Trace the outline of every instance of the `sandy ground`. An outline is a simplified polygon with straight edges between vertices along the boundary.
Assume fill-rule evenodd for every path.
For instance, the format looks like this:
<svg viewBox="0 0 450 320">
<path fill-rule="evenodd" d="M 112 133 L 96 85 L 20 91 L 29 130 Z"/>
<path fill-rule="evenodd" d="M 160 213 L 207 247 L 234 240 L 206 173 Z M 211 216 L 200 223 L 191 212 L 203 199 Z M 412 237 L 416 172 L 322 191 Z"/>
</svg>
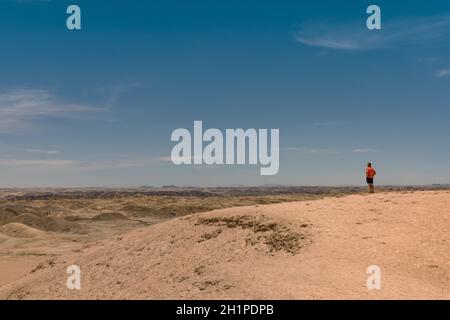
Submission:
<svg viewBox="0 0 450 320">
<path fill-rule="evenodd" d="M 4 285 L 17 280 L 29 273 L 35 268 L 37 264 L 43 262 L 48 258 L 42 257 L 16 256 L 14 257 L 2 257 L 0 261 L 0 286 Z"/>
<path fill-rule="evenodd" d="M 40 264 L 24 278 L 0 286 L 0 299 L 313 299 L 450 299 L 450 191 L 427 191 L 426 192 L 384 193 L 369 195 L 355 195 L 319 200 L 224 209 L 182 217 L 135 230 L 113 238 L 90 243 Z M 81 268 L 81 290 L 68 290 L 66 268 L 74 264 Z M 369 265 L 378 265 L 381 270 L 381 289 L 368 290 L 366 283 L 369 276 L 366 272 Z M 19 264 L 26 271 L 28 266 Z"/>
<path fill-rule="evenodd" d="M 222 208 L 260 204 L 266 204 L 315 199 L 358 191 L 358 188 L 302 187 L 294 187 L 274 188 L 269 188 L 161 188 L 116 189 L 94 188 L 66 189 L 0 189 L 0 286 L 21 278 L 35 268 L 38 263 L 81 248 L 85 244 L 104 239 L 110 239 L 126 232 L 197 212 L 204 212 Z"/>
</svg>

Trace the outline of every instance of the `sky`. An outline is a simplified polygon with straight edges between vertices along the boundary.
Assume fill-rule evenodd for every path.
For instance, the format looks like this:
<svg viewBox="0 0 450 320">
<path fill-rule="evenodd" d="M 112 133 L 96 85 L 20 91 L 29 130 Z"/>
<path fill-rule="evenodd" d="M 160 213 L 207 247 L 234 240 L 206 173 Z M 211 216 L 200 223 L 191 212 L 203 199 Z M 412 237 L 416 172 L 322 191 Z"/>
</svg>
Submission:
<svg viewBox="0 0 450 320">
<path fill-rule="evenodd" d="M 202 1 L 0 0 L 0 187 L 157 186 L 167 185 L 192 186 L 262 185 L 271 184 L 310 185 L 365 185 L 364 172 L 366 162 L 371 161 L 378 173 L 376 183 L 401 185 L 450 183 L 450 107 L 450 2 L 437 0 L 423 1 L 314 1 Z M 276 128 L 280 130 L 280 168 L 277 175 L 261 177 L 258 165 L 175 166 L 170 160 L 172 131 L 178 128 L 193 130 L 193 120 L 202 120 L 204 128 Z M 368 30 L 366 8 L 374 3 L 381 8 L 382 30 Z M 66 8 L 75 3 L 81 8 L 81 30 L 68 30 Z"/>
</svg>

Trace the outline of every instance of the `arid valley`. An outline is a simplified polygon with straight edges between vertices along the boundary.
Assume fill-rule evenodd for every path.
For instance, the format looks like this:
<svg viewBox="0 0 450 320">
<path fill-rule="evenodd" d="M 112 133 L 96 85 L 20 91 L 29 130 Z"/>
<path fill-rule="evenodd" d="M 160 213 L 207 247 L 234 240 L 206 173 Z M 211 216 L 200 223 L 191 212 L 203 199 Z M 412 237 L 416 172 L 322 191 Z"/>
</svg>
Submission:
<svg viewBox="0 0 450 320">
<path fill-rule="evenodd" d="M 342 299 L 450 299 L 450 191 L 445 187 L 387 187 L 370 196 L 362 188 L 290 187 L 273 187 L 255 188 L 182 188 L 90 189 L 2 189 L 0 202 L 0 299 Z M 66 284 L 68 265 L 79 265 L 82 273 L 81 290 L 67 290 Z M 379 265 L 382 271 L 382 286 L 380 290 L 368 290 L 366 269 L 371 265 Z"/>
</svg>

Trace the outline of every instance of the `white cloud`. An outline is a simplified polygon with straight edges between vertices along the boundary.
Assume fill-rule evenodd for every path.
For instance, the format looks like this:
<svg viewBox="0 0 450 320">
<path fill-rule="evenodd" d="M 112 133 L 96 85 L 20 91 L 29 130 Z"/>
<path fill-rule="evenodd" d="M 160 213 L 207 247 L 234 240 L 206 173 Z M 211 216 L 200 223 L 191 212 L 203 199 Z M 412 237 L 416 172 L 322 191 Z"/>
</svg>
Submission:
<svg viewBox="0 0 450 320">
<path fill-rule="evenodd" d="M 434 57 L 421 57 L 417 58 L 417 61 L 421 63 L 436 63 L 440 61 L 438 58 Z"/>
<path fill-rule="evenodd" d="M 99 109 L 80 104 L 74 104 L 68 103 L 59 98 L 48 91 L 39 89 L 17 89 L 9 91 L 0 91 L 0 130 L 13 130 L 29 126 L 35 121 L 46 118 L 59 118 L 72 116 L 94 111 Z"/>
<path fill-rule="evenodd" d="M 291 147 L 287 148 L 283 148 L 280 150 L 290 151 L 297 152 L 295 153 L 306 155 L 328 155 L 339 154 L 339 152 L 335 150 L 329 149 L 324 149 L 306 148 Z"/>
<path fill-rule="evenodd" d="M 139 159 L 124 159 L 102 160 L 84 161 L 86 160 L 58 159 L 51 160 L 33 159 L 0 159 L 0 167 L 6 167 L 17 168 L 28 167 L 32 169 L 39 167 L 40 168 L 44 168 L 48 170 L 59 169 L 65 169 L 71 172 L 90 172 L 106 170 L 141 168 L 150 165 L 159 159 L 152 158 L 141 158 Z"/>
<path fill-rule="evenodd" d="M 157 158 L 157 160 L 165 162 L 180 161 L 188 162 L 191 161 L 195 161 L 196 159 L 200 159 L 200 160 L 204 159 L 202 157 L 192 156 L 188 156 L 182 157 L 178 156 L 171 158 L 173 157 L 168 156 L 165 156 Z"/>
<path fill-rule="evenodd" d="M 124 94 L 131 90 L 142 86 L 142 84 L 138 82 L 124 82 L 113 87 L 108 90 L 109 92 L 108 96 L 106 100 L 106 106 L 110 108 L 111 108 L 116 105 L 117 102 L 121 99 Z"/>
<path fill-rule="evenodd" d="M 90 161 L 82 162 L 77 169 L 81 171 L 94 171 L 111 170 L 118 169 L 116 170 L 125 169 L 129 169 L 146 167 L 155 161 L 155 160 L 151 158 L 147 159 L 143 158 L 144 159 L 126 159 L 108 160 Z"/>
<path fill-rule="evenodd" d="M 309 124 L 304 127 L 305 128 L 311 129 L 316 128 L 332 127 L 348 125 L 349 124 L 348 122 L 340 121 L 327 121 L 325 122 L 317 122 Z"/>
<path fill-rule="evenodd" d="M 436 73 L 436 77 L 440 78 L 450 76 L 450 69 L 442 69 L 444 70 L 440 70 Z"/>
<path fill-rule="evenodd" d="M 352 150 L 353 153 L 376 153 L 380 151 L 378 149 L 368 148 L 357 148 Z"/>
<path fill-rule="evenodd" d="M 0 160 L 0 166 L 20 167 L 25 166 L 33 167 L 36 166 L 59 167 L 61 167 L 74 166 L 79 164 L 79 162 L 74 160 L 31 160 L 25 159 L 27 160 L 21 159 L 8 159 L 6 160 Z"/>
<path fill-rule="evenodd" d="M 394 47 L 408 45 L 420 45 L 424 44 L 435 43 L 450 36 L 450 15 L 439 16 L 408 18 L 402 18 L 395 20 L 386 22 L 382 24 L 382 30 L 373 31 L 366 28 L 365 24 L 360 21 L 342 24 L 306 23 L 298 32 L 296 36 L 297 41 L 307 46 L 319 47 L 338 50 L 356 51 L 359 50 L 369 50 Z"/>
<path fill-rule="evenodd" d="M 56 150 L 52 150 L 34 149 L 26 149 L 25 151 L 29 153 L 35 154 L 38 155 L 53 155 L 60 154 L 60 151 Z"/>
</svg>

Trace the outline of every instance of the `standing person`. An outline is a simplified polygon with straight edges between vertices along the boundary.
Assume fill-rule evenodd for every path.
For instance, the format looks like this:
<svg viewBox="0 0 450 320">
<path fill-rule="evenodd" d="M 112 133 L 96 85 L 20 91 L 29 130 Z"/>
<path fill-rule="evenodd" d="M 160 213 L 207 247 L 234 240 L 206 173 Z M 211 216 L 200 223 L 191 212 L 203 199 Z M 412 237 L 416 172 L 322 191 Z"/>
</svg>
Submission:
<svg viewBox="0 0 450 320">
<path fill-rule="evenodd" d="M 374 187 L 373 183 L 375 175 L 376 175 L 376 172 L 373 167 L 372 169 L 372 165 L 370 162 L 367 164 L 366 173 L 366 181 L 369 187 L 369 193 L 374 193 Z"/>
</svg>

